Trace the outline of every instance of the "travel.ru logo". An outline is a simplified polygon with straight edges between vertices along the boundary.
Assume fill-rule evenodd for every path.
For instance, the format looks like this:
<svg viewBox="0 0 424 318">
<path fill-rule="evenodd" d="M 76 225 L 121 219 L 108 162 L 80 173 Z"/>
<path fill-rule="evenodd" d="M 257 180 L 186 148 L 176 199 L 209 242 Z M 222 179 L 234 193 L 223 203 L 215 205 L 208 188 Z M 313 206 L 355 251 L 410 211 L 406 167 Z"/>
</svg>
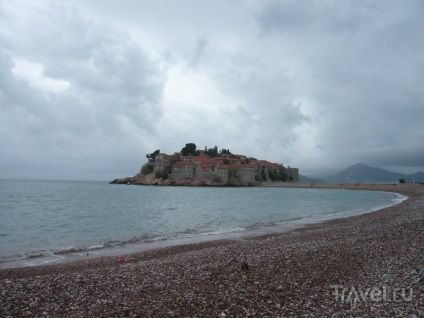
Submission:
<svg viewBox="0 0 424 318">
<path fill-rule="evenodd" d="M 404 302 L 408 302 L 412 301 L 414 292 L 412 288 L 392 288 L 385 286 L 362 288 L 364 287 L 356 286 L 330 285 L 330 288 L 333 289 L 333 293 L 336 302 L 349 303 L 351 307 L 355 307 L 361 303 L 374 302 L 394 302 L 399 303 Z"/>
</svg>

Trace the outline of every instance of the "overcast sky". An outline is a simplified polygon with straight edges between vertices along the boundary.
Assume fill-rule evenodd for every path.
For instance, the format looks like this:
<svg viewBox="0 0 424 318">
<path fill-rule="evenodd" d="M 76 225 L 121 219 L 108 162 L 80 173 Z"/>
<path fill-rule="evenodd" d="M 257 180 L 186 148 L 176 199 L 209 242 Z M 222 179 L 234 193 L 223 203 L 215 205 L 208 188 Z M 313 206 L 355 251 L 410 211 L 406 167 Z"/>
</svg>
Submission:
<svg viewBox="0 0 424 318">
<path fill-rule="evenodd" d="M 157 149 L 167 153 L 178 151 L 189 141 L 201 148 L 210 147 L 228 148 L 233 152 L 300 168 L 301 174 L 313 176 L 333 173 L 359 162 L 403 173 L 424 172 L 424 2 L 420 0 L 335 1 L 173 0 L 115 1 L 107 0 L 33 1 L 0 1 L 0 177 L 107 180 L 134 175 L 146 160 L 145 155 Z"/>
</svg>

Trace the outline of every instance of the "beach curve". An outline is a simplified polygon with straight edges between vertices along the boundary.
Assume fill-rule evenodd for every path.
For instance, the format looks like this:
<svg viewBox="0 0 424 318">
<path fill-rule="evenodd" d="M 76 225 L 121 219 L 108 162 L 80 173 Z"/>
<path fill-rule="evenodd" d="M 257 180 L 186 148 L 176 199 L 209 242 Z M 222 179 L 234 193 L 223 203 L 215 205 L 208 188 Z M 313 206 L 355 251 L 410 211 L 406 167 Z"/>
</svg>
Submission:
<svg viewBox="0 0 424 318">
<path fill-rule="evenodd" d="M 424 216 L 424 187 L 419 185 L 333 185 L 340 188 L 397 192 L 410 198 L 399 204 L 374 212 L 342 219 L 331 220 L 286 232 L 234 240 L 223 240 L 169 247 L 116 257 L 98 258 L 64 264 L 0 270 L 1 316 L 106 316 L 176 316 L 231 317 L 242 316 L 328 316 L 341 317 L 345 315 L 391 317 L 400 313 L 419 316 L 424 314 L 423 290 L 424 264 L 423 240 Z M 248 269 L 241 267 L 244 263 L 248 264 Z M 313 187 L 326 187 L 314 183 Z"/>
</svg>

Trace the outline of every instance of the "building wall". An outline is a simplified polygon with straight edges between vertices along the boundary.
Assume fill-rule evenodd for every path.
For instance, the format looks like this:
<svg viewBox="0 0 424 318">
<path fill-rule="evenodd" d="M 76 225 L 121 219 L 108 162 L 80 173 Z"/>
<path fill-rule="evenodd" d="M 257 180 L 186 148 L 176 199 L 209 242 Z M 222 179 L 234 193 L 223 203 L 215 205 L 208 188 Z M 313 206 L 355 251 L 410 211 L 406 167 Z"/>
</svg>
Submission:
<svg viewBox="0 0 424 318">
<path fill-rule="evenodd" d="M 252 167 L 240 167 L 239 173 L 240 179 L 243 182 L 254 182 L 255 180 L 256 173 L 256 169 Z"/>
<path fill-rule="evenodd" d="M 172 171 L 168 178 L 171 178 L 175 180 L 175 181 L 179 181 L 185 179 L 194 179 L 196 170 L 196 166 L 191 164 L 187 164 L 183 165 L 175 165 L 172 167 Z"/>
<path fill-rule="evenodd" d="M 161 153 L 157 155 L 156 155 L 155 159 L 153 163 L 154 169 L 154 173 L 156 173 L 158 171 L 167 171 L 170 166 L 169 155 Z"/>
<path fill-rule="evenodd" d="M 218 176 L 220 177 L 223 183 L 228 183 L 228 170 L 229 166 L 222 163 L 222 161 L 228 158 L 217 158 L 211 159 L 203 157 L 183 156 L 177 156 L 178 154 L 171 156 L 162 153 L 157 155 L 153 163 L 154 167 L 154 172 L 159 171 L 167 171 L 171 166 L 171 158 L 174 164 L 168 178 L 174 179 L 176 182 L 186 179 L 204 181 L 212 180 Z M 261 160 L 255 160 L 245 165 L 240 163 L 239 159 L 233 165 L 239 169 L 237 175 L 242 183 L 255 182 L 257 177 L 261 178 L 262 168 L 268 176 L 268 171 L 275 171 L 279 166 L 273 163 Z M 299 180 L 299 168 L 284 168 L 289 178 L 296 182 Z M 181 161 L 175 162 L 174 158 Z"/>
<path fill-rule="evenodd" d="M 288 170 L 287 168 L 287 172 L 289 179 L 291 176 L 291 179 L 295 182 L 299 182 L 299 169 L 297 168 L 289 168 Z"/>
<path fill-rule="evenodd" d="M 215 170 L 215 175 L 220 177 L 222 182 L 227 183 L 228 183 L 228 169 L 224 168 L 217 167 Z"/>
</svg>

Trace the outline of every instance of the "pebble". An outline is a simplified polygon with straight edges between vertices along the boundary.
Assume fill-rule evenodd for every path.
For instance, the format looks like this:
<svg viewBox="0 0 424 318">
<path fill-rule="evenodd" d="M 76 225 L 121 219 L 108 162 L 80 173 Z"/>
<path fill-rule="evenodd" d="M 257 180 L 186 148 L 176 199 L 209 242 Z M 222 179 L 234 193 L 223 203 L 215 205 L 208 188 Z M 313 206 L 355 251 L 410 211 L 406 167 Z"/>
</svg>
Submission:
<svg viewBox="0 0 424 318">
<path fill-rule="evenodd" d="M 40 316 L 63 317 L 163 317 L 245 317 L 249 316 L 274 317 L 367 317 L 393 317 L 401 314 L 410 317 L 423 317 L 424 291 L 423 280 L 424 252 L 424 206 L 424 186 L 419 195 L 409 201 L 409 205 L 401 204 L 377 212 L 315 225 L 288 232 L 283 235 L 276 234 L 266 238 L 248 238 L 232 241 L 211 242 L 194 245 L 180 246 L 145 252 L 137 255 L 123 255 L 122 259 L 132 260 L 123 264 L 111 258 L 99 259 L 71 264 L 0 270 L 0 317 Z M 369 297 L 366 302 L 357 299 L 351 302 L 335 299 L 333 285 L 362 289 L 386 286 L 389 294 L 395 288 L 413 288 L 413 300 L 399 303 L 388 301 L 372 302 Z M 239 264 L 229 264 L 234 259 L 247 259 L 249 270 L 242 270 Z"/>
</svg>

